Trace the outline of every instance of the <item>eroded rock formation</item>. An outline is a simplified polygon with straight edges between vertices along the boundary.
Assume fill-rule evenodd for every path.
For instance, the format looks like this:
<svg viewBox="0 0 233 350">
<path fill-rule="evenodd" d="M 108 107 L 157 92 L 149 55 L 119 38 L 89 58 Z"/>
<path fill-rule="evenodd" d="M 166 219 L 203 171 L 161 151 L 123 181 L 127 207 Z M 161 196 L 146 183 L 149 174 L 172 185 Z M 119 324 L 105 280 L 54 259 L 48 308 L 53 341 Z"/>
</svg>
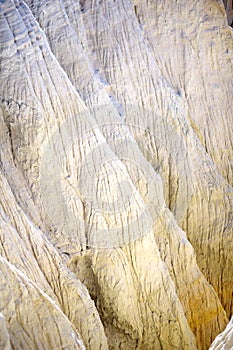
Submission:
<svg viewBox="0 0 233 350">
<path fill-rule="evenodd" d="M 219 335 L 217 337 L 214 341 L 210 348 L 210 350 L 229 350 L 233 348 L 233 327 L 232 318 L 225 330 Z"/>
<path fill-rule="evenodd" d="M 207 349 L 219 333 L 223 332 L 211 347 L 216 350 L 225 339 L 230 345 L 231 325 L 224 331 L 232 314 L 232 295 L 233 291 L 232 180 L 232 33 L 222 1 L 202 1 L 190 4 L 186 1 L 112 1 L 37 0 L 15 1 L 1 1 L 0 154 L 0 325 L 0 343 L 3 349 L 142 349 Z"/>
</svg>

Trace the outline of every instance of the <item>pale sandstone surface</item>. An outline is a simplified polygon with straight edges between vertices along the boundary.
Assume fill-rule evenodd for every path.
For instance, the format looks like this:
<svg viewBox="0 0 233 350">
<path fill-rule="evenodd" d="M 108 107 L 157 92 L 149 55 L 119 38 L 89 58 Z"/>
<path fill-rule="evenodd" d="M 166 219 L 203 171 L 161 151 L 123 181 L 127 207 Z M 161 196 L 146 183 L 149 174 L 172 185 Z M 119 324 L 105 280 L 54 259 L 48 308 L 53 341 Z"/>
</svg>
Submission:
<svg viewBox="0 0 233 350">
<path fill-rule="evenodd" d="M 143 27 L 145 37 L 150 48 L 152 49 L 162 73 L 171 84 L 188 103 L 188 114 L 192 125 L 198 134 L 201 141 L 206 150 L 215 162 L 219 170 L 232 185 L 232 128 L 228 128 L 232 119 L 231 106 L 233 78 L 229 72 L 232 68 L 233 36 L 232 28 L 228 27 L 225 10 L 222 1 L 202 1 L 195 3 L 184 1 L 171 1 L 134 1 L 135 7 L 139 21 Z"/>
<path fill-rule="evenodd" d="M 84 22 L 89 27 L 91 22 L 94 29 L 87 32 L 90 47 L 95 47 L 94 56 L 104 73 L 111 86 L 114 93 L 121 102 L 139 104 L 153 110 L 154 118 L 134 115 L 133 122 L 156 136 L 156 140 L 149 137 L 150 150 L 152 158 L 151 162 L 160 173 L 164 181 L 165 186 L 165 197 L 167 203 L 179 222 L 185 230 L 196 250 L 200 267 L 216 290 L 229 314 L 231 313 L 232 304 L 231 300 L 232 292 L 232 275 L 225 276 L 232 270 L 232 201 L 232 189 L 223 179 L 198 139 L 189 121 L 189 113 L 187 104 L 184 98 L 161 77 L 161 72 L 152 53 L 145 40 L 144 33 L 139 27 L 130 2 L 126 0 L 123 7 L 117 2 L 110 1 L 98 9 L 98 21 L 91 21 L 97 8 L 97 3 L 85 2 Z M 164 161 L 165 154 L 161 148 L 161 144 L 165 144 L 172 161 Z M 226 238 L 228 242 L 220 252 L 219 247 Z M 180 140 L 180 133 L 184 135 L 181 142 L 177 140 L 176 132 Z M 232 143 L 230 135 L 226 136 L 227 142 Z M 222 289 L 223 284 L 228 286 L 228 291 Z M 212 240 L 206 244 L 206 239 L 211 236 Z M 231 128 L 225 126 L 226 132 L 230 132 Z M 231 113 L 228 110 L 229 126 Z M 172 170 L 174 158 L 176 168 Z M 232 86 L 230 86 L 228 95 L 232 92 Z M 216 226 L 216 213 L 219 221 Z M 160 169 L 154 159 L 159 161 Z M 178 171 L 178 180 L 174 177 Z M 214 128 L 219 131 L 220 125 Z M 172 173 L 170 180 L 170 184 L 168 177 Z M 215 147 L 220 143 L 216 141 Z M 228 146 L 231 153 L 232 147 Z M 175 73 L 178 68 L 174 67 Z M 204 259 L 207 255 L 209 260 Z M 128 30 L 125 35 L 126 26 Z M 224 273 L 226 268 L 228 273 Z"/>
<path fill-rule="evenodd" d="M 126 122 L 135 126 L 132 130 L 144 155 L 150 149 L 149 160 L 163 178 L 166 203 L 187 233 L 189 238 L 197 251 L 199 265 L 215 288 L 229 314 L 231 310 L 232 277 L 224 272 L 232 270 L 231 256 L 232 246 L 231 234 L 232 208 L 232 190 L 219 173 L 197 137 L 201 134 L 193 126 L 189 111 L 190 105 L 189 101 L 182 97 L 172 81 L 173 89 L 163 78 L 156 57 L 160 50 L 153 56 L 147 42 L 147 27 L 151 24 L 150 19 L 142 31 L 136 17 L 130 2 L 125 2 L 123 7 L 120 3 L 108 2 L 99 7 L 96 2 L 91 3 L 87 1 L 80 7 L 73 7 L 70 2 L 65 2 L 65 8 L 58 1 L 57 14 L 51 25 L 52 6 L 45 2 L 29 1 L 29 5 L 46 33 L 52 50 L 87 105 L 92 106 L 98 103 L 109 103 L 109 98 L 118 106 L 113 97 L 117 96 L 119 102 L 126 104 L 130 103 L 142 105 L 153 112 L 135 110 L 125 115 Z M 232 129 L 226 127 L 230 122 L 230 108 L 227 109 L 228 117 L 221 117 L 228 133 Z M 228 73 L 227 79 L 229 87 L 228 101 L 232 91 L 231 77 Z M 232 137 L 223 132 L 221 137 L 231 144 Z M 223 239 L 228 241 L 221 254 L 218 245 L 223 243 Z M 141 9 L 150 11 L 150 15 L 157 14 L 156 9 Z M 67 47 L 71 47 L 66 61 L 64 55 Z M 206 238 L 211 235 L 213 241 L 206 245 Z M 227 67 L 219 73 L 223 80 Z M 228 292 L 222 290 L 222 284 L 228 285 Z M 203 53 L 207 53 L 208 42 L 205 42 Z M 95 22 L 92 20 L 95 12 L 99 13 Z M 213 105 L 219 108 L 219 101 L 215 99 Z M 216 226 L 216 211 L 218 211 L 218 230 Z M 231 45 L 230 38 L 226 37 L 225 43 Z M 173 66 L 174 76 L 180 71 Z M 153 26 L 149 33 L 158 33 Z M 212 141 L 217 148 L 218 142 L 213 137 Z M 203 12 L 208 14 L 209 9 L 204 7 Z M 104 122 L 98 114 L 97 121 Z M 209 255 L 209 261 L 201 257 Z M 102 75 L 98 85 L 98 74 Z M 222 128 L 215 127 L 213 132 L 217 131 Z M 199 230 L 204 231 L 200 239 Z M 182 67 L 180 75 L 185 66 L 180 63 Z M 83 59 L 85 54 L 89 61 Z M 181 141 L 180 132 L 184 135 Z M 89 49 L 85 47 L 91 42 Z M 88 29 L 85 34 L 85 24 Z M 148 130 L 148 136 L 143 132 Z M 196 10 L 200 11 L 200 4 Z M 231 164 L 228 159 L 227 166 Z M 197 87 L 201 82 L 197 81 Z M 228 151 L 232 149 L 230 144 Z M 218 268 L 219 274 L 215 273 Z M 89 69 L 86 68 L 87 61 Z"/>
<path fill-rule="evenodd" d="M 35 349 L 62 348 L 66 347 L 70 349 L 86 349 L 78 335 L 74 330 L 72 324 L 55 304 L 54 301 L 41 291 L 21 272 L 3 258 L 1 256 L 0 260 L 1 272 L 0 276 L 1 302 L 0 306 L 4 313 L 7 324 L 7 328 L 10 336 L 10 341 L 12 348 L 27 349 Z"/>
<path fill-rule="evenodd" d="M 210 350 L 231 350 L 233 347 L 233 321 L 231 318 L 231 320 L 224 331 L 219 335 L 217 337 L 210 347 Z"/>
<path fill-rule="evenodd" d="M 188 348 L 195 348 L 193 336 L 187 324 L 182 307 L 180 304 L 178 299 L 173 289 L 173 285 L 169 276 L 168 273 L 164 272 L 164 267 L 163 269 L 162 265 L 160 269 L 158 265 L 158 269 L 154 272 L 152 270 L 150 274 L 155 273 L 160 277 L 158 278 L 162 278 L 163 274 L 166 274 L 167 281 L 165 287 L 163 287 L 164 293 L 164 297 L 167 301 L 164 305 L 170 305 L 170 307 L 166 306 L 166 308 L 171 309 L 171 313 L 174 314 L 174 322 L 178 325 L 174 328 L 172 324 L 168 324 L 169 331 L 170 332 L 166 331 L 162 341 L 166 344 L 171 347 L 175 345 L 178 349 L 179 347 Z M 29 184 L 33 180 L 36 180 L 36 173 L 35 168 L 29 169 L 25 163 L 24 158 L 28 162 L 30 158 L 33 158 L 33 151 L 35 154 L 36 147 L 30 152 L 28 147 L 21 147 L 21 148 L 17 146 L 15 150 L 16 150 L 18 161 L 24 164 L 24 172 L 26 177 L 28 176 Z M 114 171 L 119 173 L 119 176 L 128 176 L 125 169 L 122 170 L 119 168 L 120 164 L 118 164 L 117 157 L 113 155 L 108 146 L 106 144 L 105 148 L 106 148 L 105 152 L 106 156 L 110 153 L 110 155 L 116 159 L 116 163 Z M 69 100 L 71 107 L 75 108 L 82 107 L 82 104 L 77 94 L 73 91 L 71 86 L 69 92 L 72 98 L 72 93 L 76 99 L 74 99 L 73 107 L 71 104 L 71 97 Z M 119 332 L 121 335 L 118 340 L 116 338 L 116 347 L 118 347 L 120 343 L 126 343 L 125 346 L 128 347 L 128 345 L 125 340 L 124 331 L 124 327 L 121 326 Z M 155 345 L 152 345 L 160 342 L 159 337 L 155 333 L 152 339 L 148 340 L 151 347 Z M 64 300 L 64 308 L 73 309 L 73 302 Z M 90 322 L 89 325 L 86 325 L 86 331 L 90 333 L 90 338 L 94 336 L 92 326 Z M 50 89 L 49 92 L 51 99 L 55 99 L 58 94 L 54 89 Z M 76 244 L 76 250 L 78 253 L 80 249 L 80 245 L 78 241 L 78 234 L 77 237 L 74 237 L 74 244 Z M 126 308 L 122 301 L 120 304 L 118 302 L 120 309 L 117 313 L 116 309 L 116 317 L 121 317 L 117 315 L 122 312 L 122 308 Z M 5 113 L 6 122 L 9 123 L 9 114 L 11 106 L 12 105 L 8 106 L 7 116 Z M 39 130 L 37 130 L 38 133 L 39 134 L 35 135 L 33 139 L 35 143 L 36 143 L 35 136 L 39 137 L 42 135 L 38 131 L 43 130 L 43 124 Z M 137 342 L 138 342 L 138 338 L 142 338 L 142 334 L 141 337 L 139 336 L 132 340 L 133 344 L 134 348 Z M 21 83 L 26 80 L 27 83 L 28 79 L 28 75 L 22 75 Z M 46 42 L 44 42 L 45 47 L 44 51 L 50 58 L 49 54 L 50 54 L 49 50 L 46 46 Z M 29 73 L 31 68 L 30 64 L 32 64 L 29 58 L 28 60 L 27 73 Z M 37 74 L 37 83 L 44 78 L 43 74 L 41 79 L 41 74 Z M 64 74 L 59 79 L 63 79 L 65 83 L 69 84 L 69 82 L 66 78 Z M 66 104 L 64 96 L 59 91 L 59 97 L 63 99 L 63 104 Z M 27 130 L 23 130 L 22 134 L 22 138 L 27 138 L 26 131 Z M 72 172 L 72 168 L 75 168 L 75 164 L 73 160 L 70 164 L 71 170 Z M 83 117 L 81 127 L 85 127 L 86 119 L 85 121 Z M 53 84 L 59 83 L 55 81 L 57 80 L 56 75 L 54 74 Z M 50 253 L 56 263 L 56 256 L 54 253 Z M 129 293 L 133 294 L 133 285 L 129 289 Z M 173 298 L 175 297 L 178 302 L 173 305 Z M 12 127 L 12 135 L 16 130 L 16 125 L 14 125 L 14 131 Z M 72 298 L 73 296 L 69 290 L 68 297 Z M 59 268 L 59 272 L 62 272 L 62 267 L 57 264 Z M 179 318 L 183 319 L 183 323 L 179 324 Z M 41 66 L 45 69 L 45 65 L 42 60 Z M 107 269 L 106 273 L 111 274 L 111 270 Z M 33 247 L 35 243 L 37 247 L 39 243 L 34 242 L 31 247 Z M 24 50 L 24 59 L 26 59 L 27 55 Z M 9 95 L 10 93 L 10 87 L 6 90 Z M 58 277 L 55 277 L 55 287 L 57 282 Z M 67 247 L 69 244 L 69 237 L 67 237 Z M 44 98 L 42 103 L 47 107 Z M 101 133 L 97 133 L 97 137 L 101 137 Z M 157 250 L 158 261 L 160 261 L 159 255 Z M 15 119 L 12 123 L 16 124 L 17 120 Z M 25 126 L 21 124 L 21 129 L 25 128 Z M 39 202 L 40 198 L 37 198 L 34 200 Z M 25 10 L 24 15 L 26 11 L 27 13 L 27 9 L 21 9 L 21 11 Z M 94 343 L 93 348 L 95 348 L 98 346 Z M 31 50 L 30 54 L 32 55 L 35 53 Z M 36 181 L 34 181 L 33 183 L 34 187 L 36 185 Z M 33 191 L 35 198 L 36 196 L 36 191 Z M 171 334 L 174 333 L 174 341 Z M 50 69 L 54 68 L 48 64 Z M 47 85 L 49 88 L 49 81 L 47 81 Z M 27 174 L 28 170 L 30 173 L 29 177 Z M 110 289 L 107 288 L 108 293 L 110 293 Z M 9 70 L 9 60 L 7 66 Z M 50 121 L 45 119 L 45 123 Z M 58 236 L 58 246 L 60 241 Z M 37 73 L 34 69 L 33 74 Z M 22 65 L 22 70 L 24 69 L 24 65 Z M 35 130 L 31 130 L 32 133 L 35 132 Z M 62 292 L 64 288 L 60 287 Z M 158 325 L 162 323 L 157 321 Z M 29 96 L 32 91 L 28 92 Z M 49 117 L 52 118 L 52 116 L 50 113 Z M 48 106 L 50 101 L 48 98 Z M 101 278 L 101 280 L 101 286 L 103 283 Z M 53 64 L 56 64 L 55 59 Z M 57 70 L 60 67 L 57 65 Z M 43 210 L 41 215 L 44 215 Z M 153 285 L 150 281 L 150 283 L 153 288 Z M 56 122 L 55 118 L 52 120 Z M 63 245 L 66 243 L 62 241 Z M 87 152 L 85 149 L 82 151 Z M 224 314 L 223 316 L 223 322 L 224 320 Z M 102 346 L 104 345 L 102 340 Z M 53 123 L 51 121 L 50 125 Z M 32 233 L 30 233 L 31 238 Z M 136 329 L 137 333 L 139 331 Z M 87 343 L 89 343 L 89 338 Z M 43 268 L 46 270 L 46 267 Z M 49 283 L 52 284 L 52 281 Z M 172 295 L 175 296 L 172 298 Z M 123 317 L 126 318 L 126 315 Z M 65 114 L 63 111 L 63 115 Z M 40 203 L 38 206 L 40 207 Z M 114 278 L 114 274 L 112 277 Z M 78 298 L 78 294 L 77 296 L 76 298 Z M 220 317 L 222 317 L 221 315 L 220 313 Z M 29 117 L 28 115 L 25 116 Z M 46 79 L 46 73 L 45 76 Z M 18 122 L 18 125 L 20 126 Z M 34 162 L 35 165 L 35 159 Z M 90 303 L 91 306 L 91 300 Z M 43 138 L 43 133 L 42 136 Z M 13 147 L 14 149 L 14 144 Z M 154 278 L 155 279 L 156 275 Z"/>
<path fill-rule="evenodd" d="M 174 46 L 179 53 L 186 49 L 185 42 L 180 35 L 181 19 L 177 29 L 173 29 L 177 36 L 177 47 L 168 42 L 169 31 L 155 25 L 157 18 L 165 17 L 172 10 L 149 3 L 133 4 L 129 1 L 79 2 L 26 0 L 28 7 L 21 1 L 6 1 L 2 3 L 1 22 L 1 144 L 1 241 L 2 269 L 8 290 L 24 288 L 20 310 L 33 308 L 38 317 L 49 317 L 46 326 L 36 318 L 27 324 L 26 313 L 18 335 L 17 323 L 12 325 L 10 315 L 18 312 L 18 303 L 6 304 L 1 308 L 3 329 L 0 341 L 17 349 L 21 340 L 24 348 L 38 348 L 38 340 L 44 348 L 63 348 L 63 341 L 69 349 L 85 346 L 89 349 L 208 349 L 215 336 L 223 330 L 232 311 L 232 189 L 224 177 L 230 179 L 231 125 L 229 102 L 232 91 L 231 76 L 232 64 L 223 54 L 223 48 L 232 46 L 231 32 L 226 23 L 222 5 L 217 3 L 214 7 L 219 26 L 225 35 L 215 34 L 217 47 L 208 62 L 207 41 L 201 43 L 197 38 L 197 50 L 201 52 L 203 75 L 207 64 L 211 66 L 213 57 L 218 63 L 218 72 L 213 76 L 207 69 L 206 84 L 210 84 L 209 99 L 216 79 L 222 87 L 217 99 L 214 95 L 211 107 L 214 111 L 213 117 L 221 121 L 218 127 L 206 112 L 208 103 L 206 99 L 197 102 L 199 92 L 189 96 L 182 91 L 190 87 L 183 77 L 195 71 L 196 63 L 185 56 L 179 65 L 169 65 L 169 75 L 166 60 L 174 54 Z M 198 6 L 192 14 L 194 26 L 200 12 L 207 16 L 212 7 Z M 157 38 L 162 32 L 164 47 L 156 48 Z M 197 75 L 197 85 L 204 90 L 208 88 Z M 57 321 L 62 326 L 56 330 L 61 338 L 57 338 L 54 330 Z M 30 340 L 25 338 L 26 328 L 32 331 Z M 186 17 L 188 7 L 179 1 Z M 159 54 L 167 56 L 164 61 L 157 58 Z M 41 299 L 46 300 L 44 308 L 40 308 Z M 223 158 L 221 147 L 228 149 Z M 27 304 L 27 293 L 33 297 Z M 48 333 L 49 327 L 53 333 L 51 339 Z M 184 19 L 183 31 L 188 30 Z M 34 296 L 39 300 L 34 307 Z M 38 339 L 34 335 L 38 326 Z M 40 332 L 45 329 L 42 341 Z M 194 103 L 199 109 L 194 111 Z"/>
<path fill-rule="evenodd" d="M 2 256 L 12 263 L 15 267 L 21 271 L 42 290 L 57 303 L 76 329 L 80 332 L 88 348 L 91 346 L 97 348 L 107 348 L 107 343 L 102 324 L 93 302 L 90 298 L 86 289 L 65 266 L 58 253 L 48 241 L 41 231 L 37 229 L 18 206 L 6 180 L 1 174 L 1 191 L 2 195 L 1 200 L 1 223 L 0 234 L 1 246 L 0 251 Z M 92 327 L 92 335 L 88 334 L 88 327 Z"/>
<path fill-rule="evenodd" d="M 6 350 L 11 350 L 12 348 L 10 344 L 10 337 L 7 328 L 5 319 L 3 315 L 1 313 L 0 315 L 0 343 L 1 349 Z"/>
</svg>

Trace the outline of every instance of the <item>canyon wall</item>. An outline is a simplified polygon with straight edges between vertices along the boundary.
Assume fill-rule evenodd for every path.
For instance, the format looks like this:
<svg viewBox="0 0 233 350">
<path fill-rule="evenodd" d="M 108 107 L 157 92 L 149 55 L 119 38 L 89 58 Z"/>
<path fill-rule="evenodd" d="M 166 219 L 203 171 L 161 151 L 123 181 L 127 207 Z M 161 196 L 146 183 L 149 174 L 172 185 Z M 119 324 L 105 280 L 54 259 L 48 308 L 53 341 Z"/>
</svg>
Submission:
<svg viewBox="0 0 233 350">
<path fill-rule="evenodd" d="M 0 113 L 0 348 L 5 349 L 136 349 L 147 350 L 232 349 L 232 329 L 231 325 L 233 282 L 233 198 L 232 179 L 233 171 L 232 152 L 233 34 L 229 18 L 231 13 L 226 3 L 228 18 L 222 0 L 191 2 L 187 1 L 89 0 L 1 0 L 0 25 L 1 70 L 0 81 L 1 106 Z"/>
</svg>

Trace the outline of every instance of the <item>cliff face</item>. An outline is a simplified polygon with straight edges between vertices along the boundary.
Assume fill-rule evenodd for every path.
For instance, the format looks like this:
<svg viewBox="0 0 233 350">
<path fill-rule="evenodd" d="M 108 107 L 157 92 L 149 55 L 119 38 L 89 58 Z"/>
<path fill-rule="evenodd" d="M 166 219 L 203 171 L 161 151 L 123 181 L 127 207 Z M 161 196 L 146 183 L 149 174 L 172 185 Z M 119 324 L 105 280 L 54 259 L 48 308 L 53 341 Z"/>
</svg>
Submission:
<svg viewBox="0 0 233 350">
<path fill-rule="evenodd" d="M 232 318 L 225 330 L 219 335 L 217 337 L 213 343 L 210 348 L 210 350 L 225 350 L 232 349 L 233 345 L 233 325 Z"/>
<path fill-rule="evenodd" d="M 112 1 L 35 0 L 17 1 L 1 1 L 0 152 L 0 256 L 0 346 L 4 349 L 197 349 L 208 349 L 215 337 L 224 330 L 232 313 L 233 271 L 232 208 L 232 123 L 231 104 L 233 88 L 232 79 L 232 30 L 227 24 L 227 16 L 222 1 L 201 1 L 191 5 L 184 1 Z M 231 343 L 230 325 L 210 348 L 219 349 L 220 341 Z"/>
</svg>

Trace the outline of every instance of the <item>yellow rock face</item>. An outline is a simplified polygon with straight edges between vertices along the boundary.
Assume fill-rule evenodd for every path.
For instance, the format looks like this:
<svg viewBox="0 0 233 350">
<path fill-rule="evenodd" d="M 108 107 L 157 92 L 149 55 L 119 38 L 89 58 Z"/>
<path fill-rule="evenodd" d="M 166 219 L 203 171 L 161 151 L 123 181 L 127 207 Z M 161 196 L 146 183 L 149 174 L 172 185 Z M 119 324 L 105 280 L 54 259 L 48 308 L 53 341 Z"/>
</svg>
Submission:
<svg viewBox="0 0 233 350">
<path fill-rule="evenodd" d="M 232 194 L 232 52 L 232 37 L 230 4 L 225 2 L 227 14 L 221 1 L 206 1 L 191 3 L 184 1 L 133 1 L 13 0 L 1 1 L 0 24 L 1 71 L 0 80 L 0 309 L 0 349 L 14 349 L 175 350 L 232 349 L 232 326 L 228 322 L 232 314 L 233 273 Z"/>
</svg>

